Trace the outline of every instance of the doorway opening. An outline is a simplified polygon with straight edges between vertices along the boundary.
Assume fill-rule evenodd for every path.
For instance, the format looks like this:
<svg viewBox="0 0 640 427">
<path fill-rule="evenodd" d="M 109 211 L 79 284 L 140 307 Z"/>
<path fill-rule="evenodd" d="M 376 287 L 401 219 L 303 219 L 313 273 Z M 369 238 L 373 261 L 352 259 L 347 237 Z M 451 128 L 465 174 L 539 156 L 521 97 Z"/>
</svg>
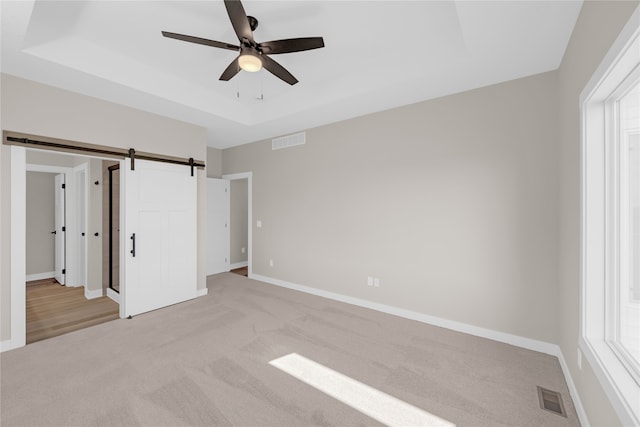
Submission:
<svg viewBox="0 0 640 427">
<path fill-rule="evenodd" d="M 90 201 L 86 216 L 88 221 L 86 226 L 87 252 L 85 276 L 85 299 L 104 297 L 106 285 L 103 275 L 108 270 L 104 265 L 108 251 L 100 249 L 107 233 L 102 232 L 103 205 L 100 197 L 105 186 L 101 175 L 103 160 L 120 159 L 121 179 L 120 286 L 119 318 L 123 318 L 170 305 L 207 294 L 207 288 L 199 288 L 199 261 L 197 228 L 198 218 L 198 182 L 204 178 L 204 163 L 193 158 L 185 159 L 148 153 L 136 153 L 132 147 L 128 150 L 31 135 L 18 134 L 5 131 L 2 157 L 10 187 L 8 191 L 11 200 L 8 225 L 10 229 L 9 237 L 10 263 L 10 313 L 10 339 L 0 343 L 0 350 L 4 351 L 24 346 L 26 341 L 25 212 L 27 153 L 34 152 L 84 158 L 90 164 L 85 188 L 92 201 L 100 201 L 97 210 Z M 78 245 L 67 245 L 65 284 L 78 283 Z M 67 220 L 66 231 L 68 235 L 74 222 Z M 67 210 L 66 215 L 76 215 L 75 209 Z M 69 191 L 66 198 L 76 197 Z M 158 275 L 158 264 L 164 268 Z M 180 202 L 180 210 L 176 209 L 176 201 Z M 136 248 L 136 234 L 139 242 Z"/>
<path fill-rule="evenodd" d="M 103 160 L 92 157 L 60 153 L 34 149 L 25 149 L 26 187 L 26 227 L 27 231 L 25 281 L 25 343 L 28 344 L 119 318 L 119 305 L 103 295 L 101 275 L 103 266 L 100 245 L 101 233 L 88 231 L 101 226 L 102 198 L 100 188 L 101 180 L 93 180 L 90 176 L 99 177 Z"/>
<path fill-rule="evenodd" d="M 251 278 L 252 272 L 252 172 L 223 175 L 222 178 L 230 181 L 230 206 L 229 249 L 230 272 L 242 275 Z"/>
<path fill-rule="evenodd" d="M 64 198 L 61 204 L 56 198 L 55 182 L 58 176 L 63 174 L 41 168 L 33 168 L 29 167 L 26 174 L 26 269 L 26 282 L 57 277 L 61 285 L 65 281 L 59 276 L 64 268 L 64 259 L 61 259 L 60 249 L 64 254 L 64 245 L 60 248 L 59 241 L 64 244 L 64 235 L 62 229 L 64 218 Z M 60 206 L 62 211 L 56 210 Z"/>
</svg>

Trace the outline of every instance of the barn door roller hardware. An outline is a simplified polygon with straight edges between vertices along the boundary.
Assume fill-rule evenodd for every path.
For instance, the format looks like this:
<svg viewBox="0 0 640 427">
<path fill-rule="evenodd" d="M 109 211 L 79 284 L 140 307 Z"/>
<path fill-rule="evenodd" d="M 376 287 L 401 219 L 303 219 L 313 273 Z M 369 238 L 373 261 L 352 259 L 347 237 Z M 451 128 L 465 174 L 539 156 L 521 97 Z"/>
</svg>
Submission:
<svg viewBox="0 0 640 427">
<path fill-rule="evenodd" d="M 132 171 L 135 170 L 135 150 L 132 148 L 130 148 L 129 151 L 129 156 L 131 160 L 131 169 Z"/>
<path fill-rule="evenodd" d="M 18 145 L 44 149 L 52 151 L 80 154 L 89 154 L 121 159 L 127 157 L 131 159 L 131 169 L 134 170 L 135 159 L 155 161 L 190 166 L 192 177 L 194 174 L 194 167 L 205 168 L 205 163 L 201 161 L 196 161 L 192 158 L 186 159 L 167 156 L 149 153 L 137 152 L 132 148 L 127 150 L 110 147 L 56 139 L 43 137 L 37 137 L 43 139 L 35 139 L 19 136 L 10 135 L 25 135 L 12 132 L 4 131 L 4 143 L 10 145 Z M 49 141 L 42 140 L 49 139 Z"/>
</svg>

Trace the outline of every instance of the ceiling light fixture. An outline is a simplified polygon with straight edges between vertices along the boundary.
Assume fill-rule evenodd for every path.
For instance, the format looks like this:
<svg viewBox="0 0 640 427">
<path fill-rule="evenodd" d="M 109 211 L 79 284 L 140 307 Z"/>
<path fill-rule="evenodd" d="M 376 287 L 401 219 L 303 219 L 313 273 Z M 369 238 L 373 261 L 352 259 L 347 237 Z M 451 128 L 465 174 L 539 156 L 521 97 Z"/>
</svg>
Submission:
<svg viewBox="0 0 640 427">
<path fill-rule="evenodd" d="M 250 72 L 255 72 L 259 71 L 262 67 L 262 61 L 258 54 L 253 49 L 249 48 L 242 48 L 241 53 L 238 59 L 238 63 L 241 69 Z"/>
</svg>

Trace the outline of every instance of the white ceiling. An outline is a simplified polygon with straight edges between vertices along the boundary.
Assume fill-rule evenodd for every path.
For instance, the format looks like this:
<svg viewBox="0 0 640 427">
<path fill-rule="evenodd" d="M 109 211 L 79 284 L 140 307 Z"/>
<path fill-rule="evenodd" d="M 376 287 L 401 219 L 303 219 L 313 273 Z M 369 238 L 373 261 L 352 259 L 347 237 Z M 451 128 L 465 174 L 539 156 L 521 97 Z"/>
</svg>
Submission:
<svg viewBox="0 0 640 427">
<path fill-rule="evenodd" d="M 257 42 L 294 37 L 324 36 L 325 49 L 272 56 L 301 81 L 292 87 L 263 70 L 257 73 L 242 72 L 228 82 L 218 81 L 220 75 L 237 53 L 161 37 L 162 30 L 238 44 L 222 1 L 5 1 L 1 2 L 2 72 L 3 72 L 207 127 L 208 146 L 224 148 L 294 132 L 353 117 L 539 73 L 558 68 L 583 2 L 577 1 L 244 1 L 244 9 L 261 22 L 254 33 Z"/>
</svg>

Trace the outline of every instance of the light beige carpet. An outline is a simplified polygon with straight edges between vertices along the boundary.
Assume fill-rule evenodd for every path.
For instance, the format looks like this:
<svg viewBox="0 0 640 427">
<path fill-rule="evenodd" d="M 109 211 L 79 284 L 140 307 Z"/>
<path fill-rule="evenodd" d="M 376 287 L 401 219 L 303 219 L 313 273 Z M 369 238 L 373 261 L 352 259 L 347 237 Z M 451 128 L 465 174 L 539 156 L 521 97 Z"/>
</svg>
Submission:
<svg viewBox="0 0 640 427">
<path fill-rule="evenodd" d="M 182 425 L 221 426 L 375 426 L 381 423 L 270 365 L 271 360 L 294 352 L 459 426 L 574 426 L 579 424 L 557 358 L 550 356 L 258 282 L 233 274 L 227 273 L 208 277 L 208 296 L 126 320 L 117 320 L 1 354 L 0 425 L 4 426 L 178 426 Z M 539 409 L 536 385 L 561 392 L 568 414 L 567 418 Z"/>
</svg>

